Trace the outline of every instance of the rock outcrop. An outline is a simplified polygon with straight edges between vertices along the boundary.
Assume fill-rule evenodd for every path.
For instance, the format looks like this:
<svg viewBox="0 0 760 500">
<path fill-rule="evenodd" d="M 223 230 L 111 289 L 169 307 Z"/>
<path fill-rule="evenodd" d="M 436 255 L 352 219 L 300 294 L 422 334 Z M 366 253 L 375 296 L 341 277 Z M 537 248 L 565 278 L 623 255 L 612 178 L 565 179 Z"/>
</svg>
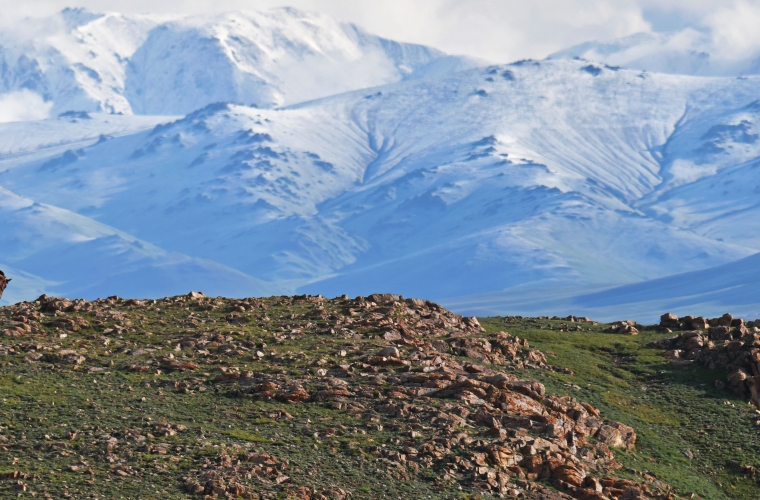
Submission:
<svg viewBox="0 0 760 500">
<path fill-rule="evenodd" d="M 727 380 L 729 387 L 742 396 L 747 397 L 760 410 L 760 327 L 760 321 L 749 322 L 726 314 L 719 318 L 708 319 L 689 316 L 680 319 L 671 314 L 663 316 L 662 327 L 674 326 L 690 330 L 673 337 L 656 341 L 652 345 L 666 350 L 665 356 L 673 362 L 685 366 L 695 364 L 714 369 L 725 369 L 727 373 Z M 703 327 L 699 329 L 692 329 L 696 326 Z"/>
</svg>

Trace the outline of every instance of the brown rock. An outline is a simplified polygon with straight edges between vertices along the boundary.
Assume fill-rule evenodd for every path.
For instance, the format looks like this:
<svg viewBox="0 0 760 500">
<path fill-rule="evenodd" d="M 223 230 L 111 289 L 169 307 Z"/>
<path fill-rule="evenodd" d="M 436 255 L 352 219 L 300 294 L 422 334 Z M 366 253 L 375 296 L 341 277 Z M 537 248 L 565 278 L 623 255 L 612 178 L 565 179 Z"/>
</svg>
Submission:
<svg viewBox="0 0 760 500">
<path fill-rule="evenodd" d="M 80 364 L 87 359 L 83 356 L 82 356 L 76 351 L 72 349 L 64 349 L 57 352 L 54 356 L 55 360 L 65 364 L 74 364 L 76 365 Z"/>
<path fill-rule="evenodd" d="M 399 358 L 400 354 L 400 353 L 399 349 L 393 346 L 392 346 L 382 349 L 378 354 L 379 356 L 389 358 Z"/>
<path fill-rule="evenodd" d="M 511 390 L 528 396 L 540 402 L 546 394 L 544 385 L 536 381 L 519 381 L 517 382 L 510 382 L 506 384 L 506 387 Z"/>
<path fill-rule="evenodd" d="M 710 327 L 707 321 L 704 317 L 696 317 L 688 316 L 682 319 L 684 328 L 694 330 L 706 330 Z"/>
<path fill-rule="evenodd" d="M 634 429 L 619 422 L 613 422 L 607 425 L 603 425 L 599 430 L 596 436 L 597 440 L 608 445 L 609 447 L 618 448 L 633 448 L 636 440 Z"/>
<path fill-rule="evenodd" d="M 540 474 L 543 468 L 543 458 L 534 454 L 533 456 L 527 456 L 522 460 L 521 465 L 529 472 L 535 474 Z"/>
<path fill-rule="evenodd" d="M 731 327 L 732 325 L 733 317 L 730 313 L 726 313 L 721 317 L 708 320 L 708 323 L 713 326 L 720 326 Z"/>
<path fill-rule="evenodd" d="M 632 335 L 639 335 L 639 330 L 634 326 L 636 322 L 630 321 L 619 321 L 612 324 L 606 331 L 610 333 Z"/>
<path fill-rule="evenodd" d="M 557 480 L 563 481 L 571 485 L 578 487 L 583 486 L 586 475 L 586 471 L 578 465 L 563 465 L 556 468 L 552 473 L 552 477 Z"/>
<path fill-rule="evenodd" d="M 712 340 L 731 340 L 731 330 L 729 326 L 723 325 L 718 325 L 720 326 L 715 326 L 709 329 L 709 338 Z"/>
<path fill-rule="evenodd" d="M 502 395 L 500 399 L 502 409 L 509 413 L 522 416 L 544 415 L 547 411 L 542 404 L 527 396 L 518 393 L 505 391 Z"/>
<path fill-rule="evenodd" d="M 661 316 L 660 326 L 666 328 L 679 328 L 679 317 L 674 314 L 669 312 Z"/>
</svg>

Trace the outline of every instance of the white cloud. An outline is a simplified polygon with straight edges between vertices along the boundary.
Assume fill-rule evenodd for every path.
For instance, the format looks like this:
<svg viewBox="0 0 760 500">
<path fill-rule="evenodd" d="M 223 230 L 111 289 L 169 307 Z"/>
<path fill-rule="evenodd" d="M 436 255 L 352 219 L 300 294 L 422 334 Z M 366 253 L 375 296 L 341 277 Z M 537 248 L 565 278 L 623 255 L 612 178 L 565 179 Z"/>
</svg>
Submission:
<svg viewBox="0 0 760 500">
<path fill-rule="evenodd" d="M 705 21 L 712 30 L 715 46 L 719 57 L 729 60 L 733 60 L 746 58 L 748 53 L 754 53 L 760 50 L 760 8 L 760 2 L 752 2 L 744 0 L 740 0 L 717 11 L 709 16 Z"/>
<path fill-rule="evenodd" d="M 609 40 L 642 31 L 691 27 L 713 29 L 719 42 L 723 44 L 728 52 L 758 45 L 760 0 L 430 0 L 217 0 L 210 2 L 203 0 L 39 0 L 24 2 L 13 0 L 0 0 L 0 11 L 6 20 L 20 17 L 49 15 L 67 6 L 82 6 L 98 12 L 201 14 L 234 10 L 258 10 L 287 5 L 307 10 L 319 11 L 345 21 L 356 23 L 369 31 L 389 38 L 434 46 L 450 53 L 467 54 L 501 62 L 525 58 L 542 58 L 555 51 L 590 40 Z"/>
<path fill-rule="evenodd" d="M 0 123 L 23 121 L 29 121 L 45 119 L 50 116 L 50 112 L 53 106 L 53 102 L 45 102 L 41 96 L 31 91 L 25 89 L 23 90 L 4 94 L 0 94 Z"/>
</svg>

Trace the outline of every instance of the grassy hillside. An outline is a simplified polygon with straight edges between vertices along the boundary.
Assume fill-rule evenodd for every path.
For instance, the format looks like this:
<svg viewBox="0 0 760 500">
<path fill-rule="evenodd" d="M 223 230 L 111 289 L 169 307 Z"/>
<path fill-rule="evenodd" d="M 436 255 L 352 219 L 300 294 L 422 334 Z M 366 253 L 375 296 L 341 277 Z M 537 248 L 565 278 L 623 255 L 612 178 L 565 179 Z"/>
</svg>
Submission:
<svg viewBox="0 0 760 500">
<path fill-rule="evenodd" d="M 244 300 L 183 296 L 151 301 L 109 299 L 93 302 L 46 299 L 0 309 L 0 495 L 45 498 L 471 498 L 490 494 L 526 498 L 578 498 L 598 487 L 597 498 L 624 498 L 636 489 L 645 498 L 758 498 L 758 483 L 741 468 L 758 464 L 757 412 L 744 402 L 713 384 L 726 373 L 675 367 L 665 361 L 661 350 L 645 347 L 658 333 L 628 336 L 603 333 L 604 325 L 580 324 L 585 331 L 559 332 L 563 322 L 482 318 L 480 326 L 424 301 L 406 301 L 388 295 L 362 300 L 283 297 Z M 632 426 L 638 434 L 635 449 L 582 430 L 616 421 Z M 561 428 L 577 431 L 571 444 Z"/>
<path fill-rule="evenodd" d="M 507 328 L 512 333 L 526 338 L 535 346 L 548 354 L 550 362 L 574 371 L 572 375 L 536 371 L 533 376 L 544 383 L 548 390 L 573 395 L 598 407 L 606 415 L 634 427 L 638 435 L 636 451 L 618 453 L 617 457 L 627 468 L 651 474 L 674 486 L 683 497 L 753 499 L 760 497 L 760 486 L 756 478 L 744 472 L 745 466 L 760 467 L 760 414 L 745 400 L 730 391 L 717 389 L 714 382 L 726 380 L 726 370 L 677 366 L 665 359 L 663 349 L 646 347 L 651 341 L 672 336 L 647 330 L 635 336 L 610 334 L 602 332 L 610 325 L 599 325 L 586 332 L 561 332 L 557 322 L 524 319 L 508 323 L 502 318 L 484 318 L 481 322 L 489 332 Z"/>
</svg>

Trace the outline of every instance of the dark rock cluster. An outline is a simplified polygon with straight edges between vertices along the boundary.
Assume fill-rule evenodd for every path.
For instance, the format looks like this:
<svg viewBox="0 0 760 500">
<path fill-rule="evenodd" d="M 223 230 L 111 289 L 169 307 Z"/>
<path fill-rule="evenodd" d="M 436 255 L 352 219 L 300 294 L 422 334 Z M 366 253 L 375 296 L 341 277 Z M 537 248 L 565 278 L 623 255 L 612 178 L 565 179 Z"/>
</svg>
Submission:
<svg viewBox="0 0 760 500">
<path fill-rule="evenodd" d="M 721 368 L 727 371 L 727 382 L 731 389 L 748 398 L 756 407 L 760 409 L 760 321 L 747 322 L 728 314 L 718 318 L 706 319 L 702 317 L 687 316 L 680 318 L 671 313 L 662 316 L 660 324 L 661 328 L 688 330 L 675 337 L 660 340 L 653 343 L 653 345 L 667 350 L 665 356 L 680 365 L 698 364 L 712 369 Z"/>
</svg>

